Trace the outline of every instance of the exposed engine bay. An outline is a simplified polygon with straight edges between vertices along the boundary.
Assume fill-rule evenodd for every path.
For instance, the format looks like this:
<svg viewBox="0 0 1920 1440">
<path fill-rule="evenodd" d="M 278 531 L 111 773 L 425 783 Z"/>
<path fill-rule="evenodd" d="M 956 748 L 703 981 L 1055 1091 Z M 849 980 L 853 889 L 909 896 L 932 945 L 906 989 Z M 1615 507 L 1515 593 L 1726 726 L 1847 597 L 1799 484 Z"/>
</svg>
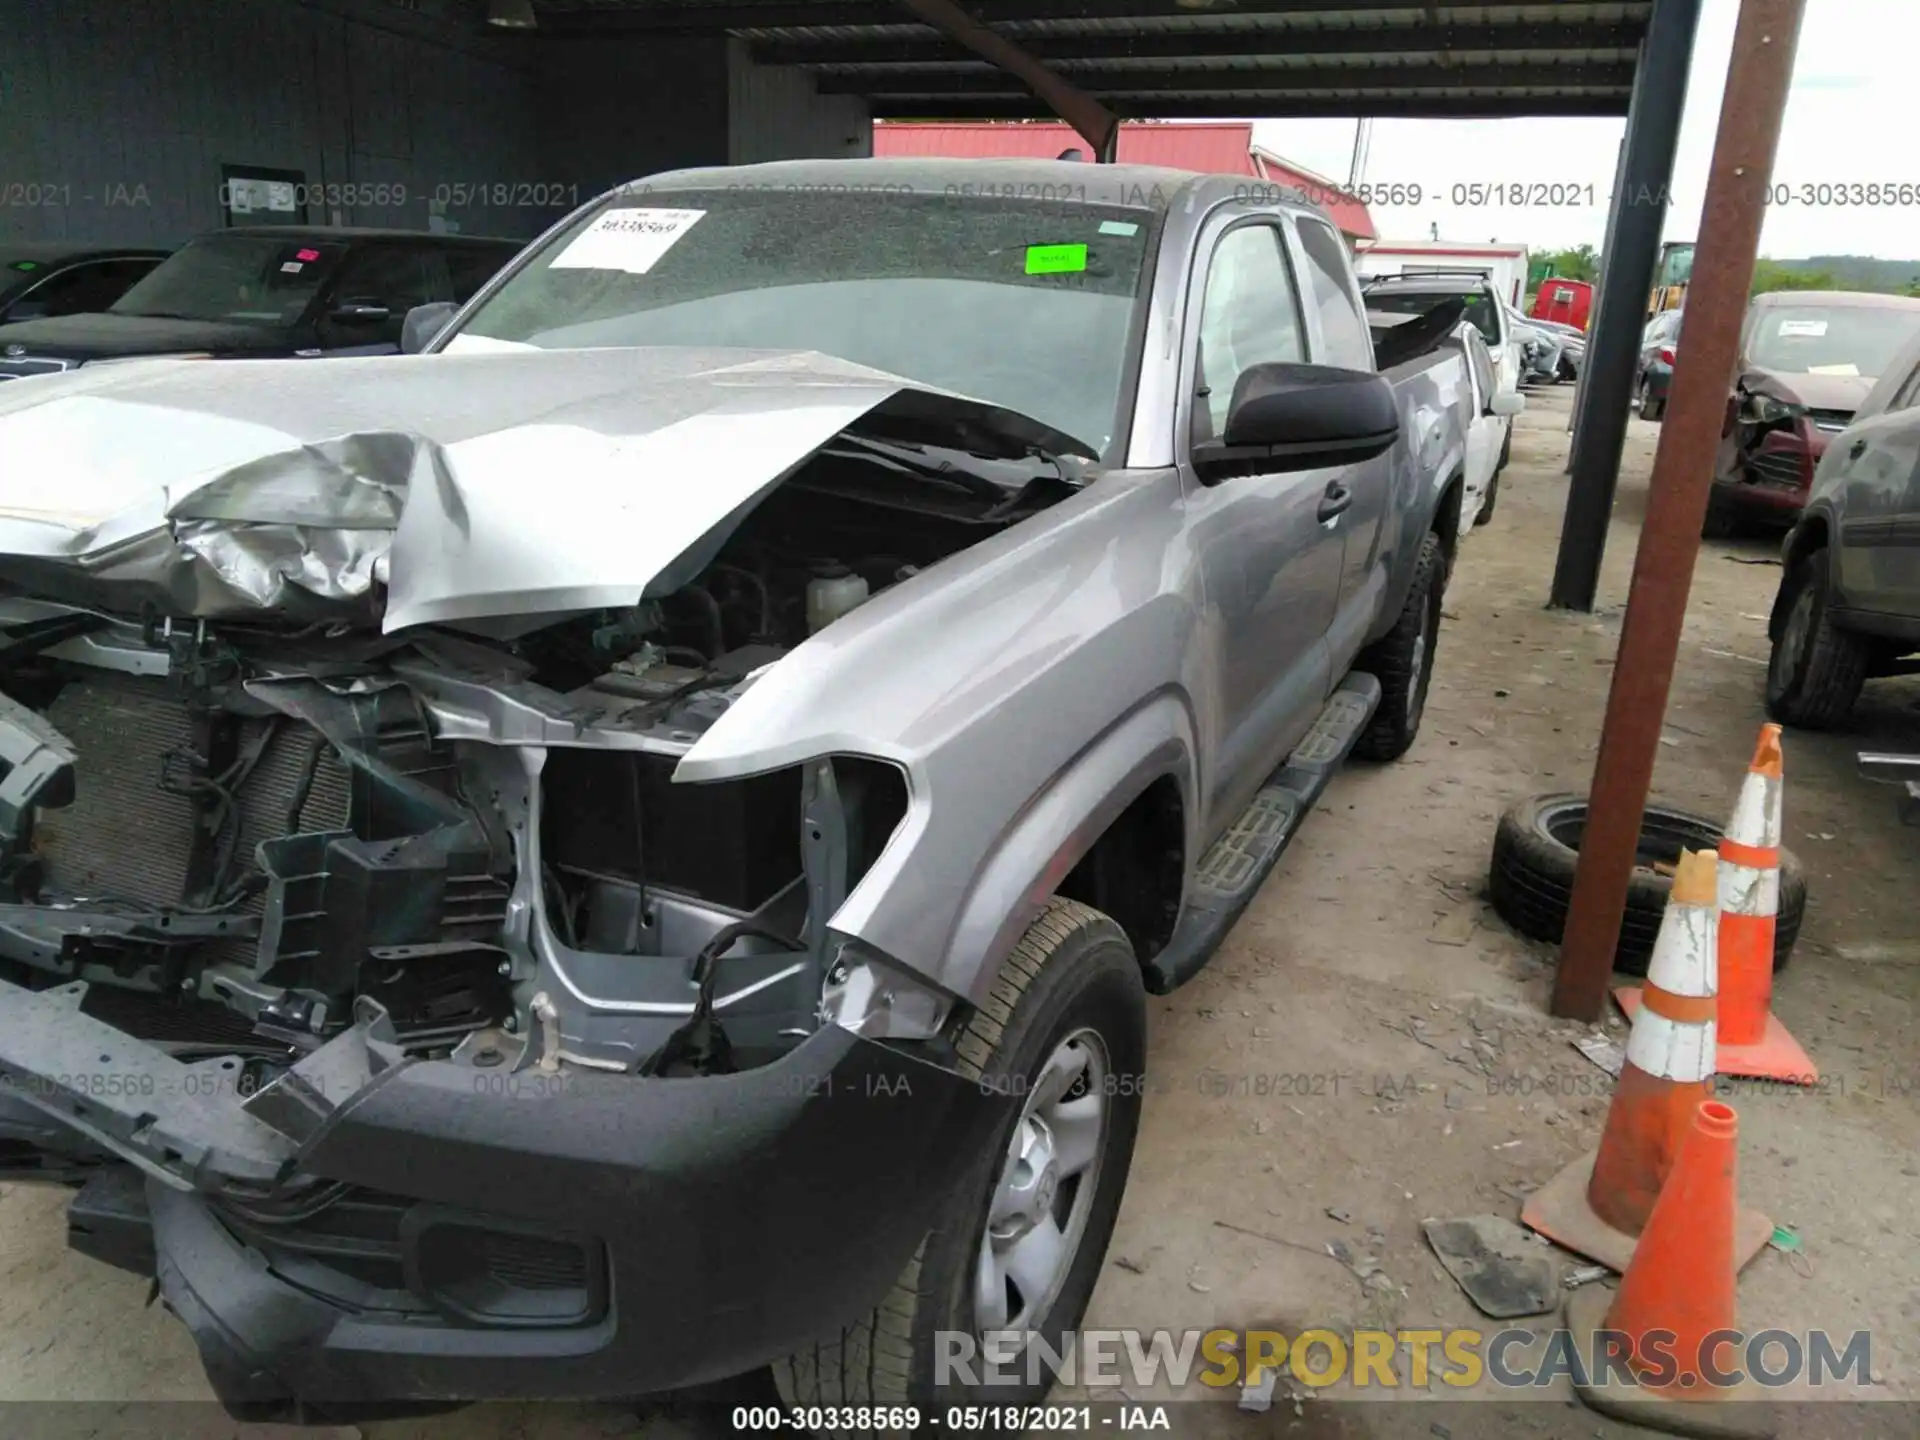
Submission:
<svg viewBox="0 0 1920 1440">
<path fill-rule="evenodd" d="M 839 756 L 731 783 L 673 784 L 674 766 L 761 673 L 864 602 L 1073 493 L 1080 479 L 1051 456 L 1001 460 L 847 433 L 827 445 L 633 607 L 564 615 L 503 641 L 426 626 L 386 635 L 347 625 L 129 615 L 0 593 L 0 978 L 36 991 L 87 981 L 83 1011 L 180 1058 L 235 1057 L 261 1088 L 358 1022 L 400 1054 L 664 1073 L 711 1073 L 765 1062 L 818 1028 L 848 976 L 824 925 L 908 812 L 906 777 L 884 761 Z M 574 1019 L 563 1037 L 542 974 L 568 987 Z"/>
</svg>

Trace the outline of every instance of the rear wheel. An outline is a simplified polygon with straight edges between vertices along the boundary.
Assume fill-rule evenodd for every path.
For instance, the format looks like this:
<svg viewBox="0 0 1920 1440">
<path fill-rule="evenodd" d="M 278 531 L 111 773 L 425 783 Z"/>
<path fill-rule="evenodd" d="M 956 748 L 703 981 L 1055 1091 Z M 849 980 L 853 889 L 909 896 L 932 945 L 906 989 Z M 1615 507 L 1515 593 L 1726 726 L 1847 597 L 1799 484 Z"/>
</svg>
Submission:
<svg viewBox="0 0 1920 1440">
<path fill-rule="evenodd" d="M 963 1374 L 942 1374 L 952 1333 L 973 1337 L 977 1355 L 983 1334 L 1012 1331 L 1059 1352 L 1063 1333 L 1078 1326 L 1101 1266 L 1125 1185 L 1140 1116 L 1145 1057 L 1145 996 L 1138 961 L 1120 928 L 1105 915 L 1075 901 L 1051 901 L 1004 963 L 989 999 L 971 1014 L 955 1042 L 963 1074 L 1014 1100 L 999 1139 L 977 1158 L 942 1206 L 917 1252 L 877 1310 L 837 1336 L 815 1343 L 773 1367 L 780 1394 L 789 1406 L 917 1406 L 927 1415 L 948 1404 L 1019 1405 L 1043 1401 L 1052 1384 L 1040 1367 L 1034 1385 L 970 1385 Z M 1024 1347 L 1002 1373 L 1026 1378 Z"/>
<path fill-rule="evenodd" d="M 1860 637 L 1835 627 L 1828 609 L 1829 551 L 1823 547 L 1797 559 L 1783 579 L 1783 617 L 1771 651 L 1766 687 L 1766 709 L 1771 719 L 1803 729 L 1829 729 L 1845 721 L 1863 686 L 1869 659 L 1868 646 Z"/>
<path fill-rule="evenodd" d="M 1653 393 L 1650 379 L 1643 378 L 1639 392 L 1639 410 L 1641 419 L 1656 422 L 1662 419 L 1664 408 L 1664 399 L 1656 398 Z"/>
<path fill-rule="evenodd" d="M 1425 535 L 1416 559 L 1414 576 L 1394 628 L 1362 654 L 1354 668 L 1375 675 L 1382 685 L 1382 698 L 1372 720 L 1354 744 L 1352 755 L 1365 760 L 1386 761 L 1397 759 L 1407 751 L 1417 734 L 1429 688 L 1440 618 L 1446 560 L 1438 535 Z"/>
</svg>

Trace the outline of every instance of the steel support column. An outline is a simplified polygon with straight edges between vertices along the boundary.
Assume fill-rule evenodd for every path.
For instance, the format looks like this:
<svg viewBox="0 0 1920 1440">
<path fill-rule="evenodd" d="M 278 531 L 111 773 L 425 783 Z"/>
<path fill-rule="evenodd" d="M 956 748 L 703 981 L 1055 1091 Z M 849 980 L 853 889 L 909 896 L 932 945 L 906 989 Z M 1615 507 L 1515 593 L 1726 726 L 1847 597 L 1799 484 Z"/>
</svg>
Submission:
<svg viewBox="0 0 1920 1440">
<path fill-rule="evenodd" d="M 1552 1004 L 1554 1015 L 1594 1022 L 1602 1012 L 1676 659 L 1726 406 L 1727 377 L 1733 372 L 1805 0 L 1742 0 L 1707 190 L 1667 412 L 1663 420 L 1599 748 Z"/>
<path fill-rule="evenodd" d="M 981 23 L 951 0 L 898 0 L 899 5 L 952 40 L 1015 78 L 1088 141 L 1098 161 L 1112 164 L 1117 154 L 1120 118 L 1095 98 L 1047 66 L 1016 43 Z"/>
<path fill-rule="evenodd" d="M 1573 403 L 1570 409 L 1567 431 L 1576 437 L 1570 444 L 1563 473 L 1571 473 L 1586 406 L 1588 368 L 1584 363 L 1576 380 Z M 1613 224 L 1619 209 L 1610 205 L 1609 223 L 1596 265 L 1592 293 L 1596 296 L 1604 292 L 1607 274 L 1606 258 L 1614 247 Z M 1625 135 L 1617 147 L 1615 176 L 1610 194 L 1619 194 L 1624 192 L 1623 178 L 1626 153 Z M 1590 314 L 1590 330 L 1595 318 Z"/>
<path fill-rule="evenodd" d="M 1646 302 L 1657 263 L 1692 54 L 1702 0 L 1655 0 L 1636 73 L 1621 165 L 1607 231 L 1604 286 L 1600 289 L 1582 379 L 1581 423 L 1573 435 L 1568 497 L 1548 604 L 1587 612 L 1593 609 L 1624 440 Z"/>
</svg>

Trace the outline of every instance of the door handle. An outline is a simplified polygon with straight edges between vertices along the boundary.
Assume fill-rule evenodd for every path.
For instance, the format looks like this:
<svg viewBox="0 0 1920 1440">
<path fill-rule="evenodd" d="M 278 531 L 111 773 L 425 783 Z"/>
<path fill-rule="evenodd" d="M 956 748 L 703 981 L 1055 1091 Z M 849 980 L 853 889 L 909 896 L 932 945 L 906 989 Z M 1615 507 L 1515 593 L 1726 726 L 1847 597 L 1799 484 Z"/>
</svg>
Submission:
<svg viewBox="0 0 1920 1440">
<path fill-rule="evenodd" d="M 1333 520 L 1351 506 L 1353 499 L 1353 491 L 1347 486 L 1337 481 L 1329 484 L 1324 494 L 1317 511 L 1317 519 L 1323 523 Z"/>
<path fill-rule="evenodd" d="M 1863 455 L 1868 447 L 1868 442 L 1863 439 L 1857 439 L 1849 448 L 1849 458 L 1857 460 Z"/>
</svg>

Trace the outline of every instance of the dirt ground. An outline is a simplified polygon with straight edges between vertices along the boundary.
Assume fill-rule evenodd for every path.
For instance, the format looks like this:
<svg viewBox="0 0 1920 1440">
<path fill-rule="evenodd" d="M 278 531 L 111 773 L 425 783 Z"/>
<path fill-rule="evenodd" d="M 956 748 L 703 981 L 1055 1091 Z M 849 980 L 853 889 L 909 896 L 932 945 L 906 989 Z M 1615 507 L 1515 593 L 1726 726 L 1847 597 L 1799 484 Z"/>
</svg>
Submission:
<svg viewBox="0 0 1920 1440">
<path fill-rule="evenodd" d="M 1419 743 L 1401 763 L 1343 774 L 1208 972 L 1175 996 L 1152 1003 L 1152 1092 L 1118 1229 L 1086 1325 L 1143 1329 L 1480 1326 L 1491 1331 L 1425 1246 L 1423 1218 L 1517 1213 L 1521 1198 L 1598 1138 L 1607 1078 L 1570 1044 L 1587 1029 L 1547 1018 L 1553 951 L 1511 934 L 1482 901 L 1494 822 L 1507 803 L 1529 794 L 1587 786 L 1658 427 L 1632 420 L 1597 615 L 1544 610 L 1563 501 L 1568 390 L 1536 393 L 1520 425 L 1494 519 L 1466 540 L 1448 597 L 1433 691 Z M 1740 1279 L 1740 1322 L 1749 1329 L 1871 1331 L 1875 1397 L 1920 1397 L 1920 1023 L 1920 934 L 1910 892 L 1920 833 L 1899 827 L 1893 791 L 1856 777 L 1854 751 L 1920 744 L 1920 681 L 1873 683 L 1849 734 L 1787 737 L 1786 836 L 1809 870 L 1810 906 L 1798 949 L 1776 992 L 1776 1010 L 1822 1066 L 1827 1081 L 1813 1092 L 1738 1087 L 1741 1196 L 1802 1236 L 1803 1253 L 1765 1252 Z M 233 1423 L 205 1403 L 155 1409 L 149 1400 L 205 1401 L 208 1393 L 186 1333 L 135 1279 L 65 1251 L 61 1193 L 0 1187 L 0 1399 L 93 1403 L 9 1407 L 9 1435 L 164 1433 L 170 1436 L 295 1434 Z M 1775 539 L 1708 543 L 1699 562 L 1655 789 L 1663 799 L 1716 816 L 1727 812 L 1760 724 L 1766 612 L 1778 580 Z M 1265 1416 L 1207 1406 L 1207 1433 L 1313 1437 L 1627 1435 L 1551 1386 L 1534 1402 L 1334 1403 L 1329 1395 L 1292 1396 L 1287 1383 Z M 696 1434 L 697 1423 L 631 1407 L 500 1407 L 364 1427 L 374 1440 Z M 1806 1403 L 1785 1409 L 1785 1436 L 1911 1435 L 1910 1407 Z"/>
</svg>

